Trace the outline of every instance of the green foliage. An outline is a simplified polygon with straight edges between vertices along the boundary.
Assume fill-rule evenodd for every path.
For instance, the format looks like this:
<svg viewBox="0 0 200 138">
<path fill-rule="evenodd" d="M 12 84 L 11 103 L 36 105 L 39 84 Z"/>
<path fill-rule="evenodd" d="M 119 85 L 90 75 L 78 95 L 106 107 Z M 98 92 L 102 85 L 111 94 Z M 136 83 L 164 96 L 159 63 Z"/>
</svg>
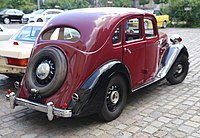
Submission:
<svg viewBox="0 0 200 138">
<path fill-rule="evenodd" d="M 172 21 L 175 22 L 180 22 L 184 23 L 184 26 L 189 27 L 200 27 L 200 1 L 198 0 L 170 0 L 168 10 L 170 16 Z"/>
<path fill-rule="evenodd" d="M 68 9 L 83 8 L 88 7 L 90 2 L 87 0 L 46 0 L 45 3 L 44 9 L 45 8 L 55 8 Z"/>
<path fill-rule="evenodd" d="M 168 3 L 169 0 L 153 0 L 155 4 L 166 3 Z"/>
<path fill-rule="evenodd" d="M 144 5 L 149 3 L 149 0 L 140 0 L 139 3 L 140 5 Z"/>
<path fill-rule="evenodd" d="M 131 7 L 131 1 L 129 0 L 114 0 L 113 2 L 113 6 L 116 7 L 123 7 L 123 6 L 127 7 Z"/>
<path fill-rule="evenodd" d="M 37 6 L 33 3 L 33 0 L 10 0 L 4 1 L 6 0 L 0 0 L 1 6 L 0 4 L 0 8 L 10 8 L 22 10 L 26 13 L 30 12 L 35 9 L 36 9 Z"/>
</svg>

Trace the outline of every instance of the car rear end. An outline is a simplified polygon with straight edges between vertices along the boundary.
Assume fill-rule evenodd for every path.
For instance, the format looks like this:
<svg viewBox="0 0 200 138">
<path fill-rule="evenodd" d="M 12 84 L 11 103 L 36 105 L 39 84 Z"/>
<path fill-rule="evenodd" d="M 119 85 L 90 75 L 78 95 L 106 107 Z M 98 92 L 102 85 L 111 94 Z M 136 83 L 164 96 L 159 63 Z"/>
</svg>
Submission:
<svg viewBox="0 0 200 138">
<path fill-rule="evenodd" d="M 28 63 L 28 59 L 29 59 L 32 48 L 35 41 L 40 31 L 43 26 L 43 24 L 28 24 L 30 25 L 26 25 L 14 35 L 12 37 L 9 41 L 1 41 L 0 44 L 0 72 L 1 74 L 10 75 L 21 75 L 25 73 L 26 67 Z"/>
</svg>

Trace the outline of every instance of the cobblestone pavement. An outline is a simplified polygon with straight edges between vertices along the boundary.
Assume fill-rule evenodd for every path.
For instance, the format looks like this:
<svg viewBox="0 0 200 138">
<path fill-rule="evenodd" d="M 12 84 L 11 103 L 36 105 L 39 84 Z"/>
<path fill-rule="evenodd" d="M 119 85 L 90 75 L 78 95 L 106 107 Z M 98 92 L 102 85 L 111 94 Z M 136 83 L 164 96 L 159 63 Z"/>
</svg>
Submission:
<svg viewBox="0 0 200 138">
<path fill-rule="evenodd" d="M 36 137 L 40 138 L 55 137 L 87 137 L 85 138 L 94 137 L 120 137 L 124 138 L 128 137 L 143 138 L 151 137 L 174 138 L 178 137 L 200 138 L 200 64 L 200 29 L 163 29 L 159 31 L 165 32 L 170 35 L 176 33 L 181 34 L 183 38 L 183 42 L 188 48 L 190 55 L 190 68 L 189 73 L 186 79 L 183 83 L 176 85 L 170 85 L 165 81 L 152 85 L 136 92 L 129 98 L 124 111 L 119 118 L 111 122 L 105 123 L 101 122 L 95 115 L 83 118 L 66 118 L 68 119 L 60 118 L 55 119 L 49 123 L 45 114 L 22 107 L 18 107 L 14 110 L 9 109 L 9 105 L 5 101 L 5 96 L 7 87 L 0 88 L 0 137 L 6 137 L 10 138 L 13 137 L 32 138 Z"/>
</svg>

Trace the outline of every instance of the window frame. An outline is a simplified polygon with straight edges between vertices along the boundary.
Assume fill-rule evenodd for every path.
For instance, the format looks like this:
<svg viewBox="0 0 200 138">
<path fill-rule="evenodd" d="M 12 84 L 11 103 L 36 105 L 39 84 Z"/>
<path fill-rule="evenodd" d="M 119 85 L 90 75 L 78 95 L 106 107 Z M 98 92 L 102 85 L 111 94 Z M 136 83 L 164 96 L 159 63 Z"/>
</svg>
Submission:
<svg viewBox="0 0 200 138">
<path fill-rule="evenodd" d="M 150 39 L 157 38 L 158 36 L 158 32 L 157 23 L 155 17 L 154 18 L 151 16 L 144 16 L 143 21 L 143 23 L 144 21 L 143 26 L 145 22 L 145 19 L 151 20 L 152 22 L 152 24 L 154 35 L 150 37 L 146 37 L 146 30 L 144 25 L 144 35 L 145 39 L 149 40 Z"/>
<path fill-rule="evenodd" d="M 117 27 L 115 27 L 114 31 L 113 31 L 111 40 L 113 47 L 118 47 L 116 46 L 122 45 L 122 37 L 123 37 L 122 33 L 123 27 L 122 28 L 122 24 L 121 22 L 118 26 L 117 24 Z M 112 38 L 114 37 L 115 31 L 118 29 L 116 28 L 120 28 L 120 41 L 116 43 L 113 43 Z"/>
<path fill-rule="evenodd" d="M 69 26 L 55 26 L 50 28 L 49 28 L 42 33 L 40 39 L 42 41 L 60 41 L 72 43 L 76 43 L 76 42 L 80 41 L 81 37 L 81 34 L 79 30 L 73 27 Z M 59 39 L 51 40 L 51 37 L 53 33 L 49 36 L 49 39 L 45 39 L 43 38 L 45 34 L 49 31 L 52 31 L 53 32 L 57 29 L 59 28 L 59 32 L 61 28 L 69 28 L 74 30 L 79 34 L 79 38 L 78 39 L 74 41 L 70 41 L 69 39 L 65 39 L 63 38 L 64 39 Z"/>
<path fill-rule="evenodd" d="M 124 44 L 126 44 L 142 41 L 144 38 L 143 33 L 142 29 L 143 31 L 143 25 L 142 27 L 143 21 L 143 16 L 141 15 L 135 15 L 133 16 L 134 15 L 130 16 L 123 20 L 123 35 L 124 41 L 123 39 Z M 131 19 L 135 19 L 135 18 L 139 19 L 139 38 L 138 39 L 134 39 L 130 41 L 126 41 L 126 39 L 124 38 L 126 38 L 125 34 L 126 36 L 125 32 L 126 28 L 126 21 Z"/>
</svg>

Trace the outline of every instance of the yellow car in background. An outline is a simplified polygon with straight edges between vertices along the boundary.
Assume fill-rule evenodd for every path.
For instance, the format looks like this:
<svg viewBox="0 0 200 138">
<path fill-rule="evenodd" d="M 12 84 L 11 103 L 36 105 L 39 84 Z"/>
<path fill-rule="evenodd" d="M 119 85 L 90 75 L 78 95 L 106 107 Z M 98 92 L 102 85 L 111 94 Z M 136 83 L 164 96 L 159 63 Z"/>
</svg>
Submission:
<svg viewBox="0 0 200 138">
<path fill-rule="evenodd" d="M 157 20 L 157 26 L 161 28 L 166 28 L 169 21 L 169 15 L 165 15 L 160 12 L 162 11 L 156 10 L 146 10 L 149 12 L 154 14 Z"/>
</svg>

